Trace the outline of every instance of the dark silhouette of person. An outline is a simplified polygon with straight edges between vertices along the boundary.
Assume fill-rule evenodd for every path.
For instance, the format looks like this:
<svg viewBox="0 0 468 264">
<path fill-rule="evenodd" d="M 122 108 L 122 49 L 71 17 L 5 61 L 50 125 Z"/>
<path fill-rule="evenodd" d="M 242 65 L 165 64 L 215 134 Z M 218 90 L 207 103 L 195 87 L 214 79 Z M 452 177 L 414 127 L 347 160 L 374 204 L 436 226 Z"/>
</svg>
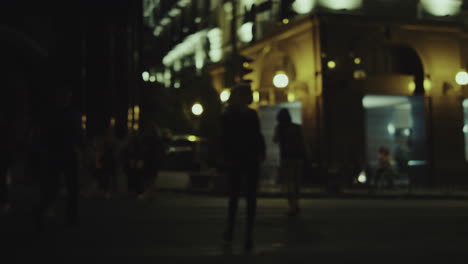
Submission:
<svg viewBox="0 0 468 264">
<path fill-rule="evenodd" d="M 78 158 L 77 154 L 81 140 L 81 136 L 80 117 L 78 111 L 75 110 L 72 104 L 72 92 L 71 87 L 64 86 L 56 92 L 56 105 L 50 109 L 49 114 L 43 124 L 47 149 L 47 156 L 44 170 L 41 174 L 40 185 L 40 196 L 38 222 L 39 228 L 42 228 L 45 215 L 49 210 L 53 210 L 55 205 L 60 187 L 62 174 L 65 178 L 67 197 L 67 205 L 65 219 L 67 224 L 72 225 L 78 224 L 78 179 L 77 166 Z"/>
<path fill-rule="evenodd" d="M 392 157 L 388 148 L 384 146 L 380 146 L 378 150 L 378 166 L 375 177 L 375 181 L 374 182 L 375 188 L 378 188 L 382 186 L 392 188 L 393 186 L 392 172 L 391 169 Z"/>
<path fill-rule="evenodd" d="M 260 130 L 260 123 L 256 111 L 248 107 L 252 102 L 252 92 L 250 86 L 244 85 L 240 85 L 235 87 L 232 91 L 228 106 L 223 113 L 221 117 L 221 142 L 225 163 L 227 167 L 227 171 L 229 187 L 228 220 L 226 229 L 224 235 L 224 241 L 230 243 L 233 239 L 235 220 L 238 207 L 238 202 L 242 188 L 246 192 L 247 214 L 246 230 L 244 247 L 247 251 L 251 251 L 253 247 L 253 234 L 256 211 L 256 200 L 259 177 L 260 162 L 265 159 L 265 144 L 263 136 Z"/>
<path fill-rule="evenodd" d="M 7 120 L 4 113 L 0 113 L 0 124 L 2 128 L 0 134 L 1 149 L 0 152 L 0 209 L 2 213 L 8 213 L 10 206 L 9 202 L 8 185 L 8 179 L 7 174 L 8 170 L 12 163 L 11 158 L 11 139 L 9 133 L 9 128 Z"/>
<path fill-rule="evenodd" d="M 302 129 L 300 125 L 293 123 L 288 109 L 283 108 L 278 111 L 277 118 L 278 123 L 275 129 L 273 141 L 279 145 L 280 153 L 280 170 L 287 189 L 289 209 L 288 215 L 295 216 L 300 212 L 299 201 L 299 194 L 300 184 L 303 172 L 305 154 Z"/>
</svg>

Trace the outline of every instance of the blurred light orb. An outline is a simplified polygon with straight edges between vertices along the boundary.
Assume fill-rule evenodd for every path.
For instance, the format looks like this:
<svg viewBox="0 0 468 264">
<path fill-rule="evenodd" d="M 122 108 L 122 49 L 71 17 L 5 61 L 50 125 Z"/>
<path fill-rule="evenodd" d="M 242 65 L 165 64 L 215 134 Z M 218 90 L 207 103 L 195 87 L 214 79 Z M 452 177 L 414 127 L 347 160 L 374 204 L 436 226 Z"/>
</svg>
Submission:
<svg viewBox="0 0 468 264">
<path fill-rule="evenodd" d="M 363 184 L 367 182 L 367 178 L 365 172 L 363 171 L 361 171 L 357 179 L 359 183 L 362 183 Z"/>
<path fill-rule="evenodd" d="M 324 7 L 334 10 L 351 10 L 360 8 L 363 4 L 363 0 L 319 0 L 319 4 Z"/>
<path fill-rule="evenodd" d="M 301 14 L 306 14 L 312 11 L 314 8 L 316 4 L 316 0 L 295 0 L 293 4 L 293 9 L 296 13 Z"/>
<path fill-rule="evenodd" d="M 387 130 L 390 135 L 394 135 L 396 131 L 396 130 L 395 126 L 391 123 L 387 125 Z"/>
<path fill-rule="evenodd" d="M 230 91 L 227 89 L 223 90 L 220 94 L 220 100 L 223 102 L 225 102 L 229 100 L 230 95 Z"/>
<path fill-rule="evenodd" d="M 240 27 L 238 31 L 238 35 L 241 41 L 245 43 L 251 42 L 253 39 L 253 22 L 246 22 Z"/>
<path fill-rule="evenodd" d="M 415 91 L 416 87 L 416 85 L 414 81 L 413 81 L 409 83 L 408 86 L 408 90 L 411 94 L 412 93 Z"/>
<path fill-rule="evenodd" d="M 147 82 L 148 80 L 149 82 L 150 76 L 149 72 L 146 71 L 142 73 L 142 77 L 143 81 Z"/>
<path fill-rule="evenodd" d="M 336 68 L 336 62 L 332 60 L 331 60 L 327 62 L 327 66 L 329 69 L 333 69 Z"/>
<path fill-rule="evenodd" d="M 200 103 L 196 103 L 192 106 L 192 110 L 191 108 L 193 114 L 197 116 L 200 116 L 203 112 L 204 111 L 203 107 Z"/>
<path fill-rule="evenodd" d="M 284 73 L 278 73 L 274 76 L 273 81 L 273 83 L 275 87 L 280 88 L 284 88 L 289 84 L 289 80 L 288 76 Z"/>
<path fill-rule="evenodd" d="M 260 101 L 260 93 L 258 91 L 254 91 L 253 94 L 253 101 L 257 103 Z"/>
<path fill-rule="evenodd" d="M 361 58 L 357 57 L 355 58 L 354 59 L 354 63 L 357 65 L 361 64 Z"/>
<path fill-rule="evenodd" d="M 431 80 L 427 79 L 426 78 L 423 82 L 423 86 L 425 90 L 426 91 L 430 91 L 432 87 L 432 83 Z"/>
<path fill-rule="evenodd" d="M 465 71 L 461 71 L 457 73 L 455 79 L 458 85 L 467 85 L 468 83 L 468 73 Z"/>
</svg>

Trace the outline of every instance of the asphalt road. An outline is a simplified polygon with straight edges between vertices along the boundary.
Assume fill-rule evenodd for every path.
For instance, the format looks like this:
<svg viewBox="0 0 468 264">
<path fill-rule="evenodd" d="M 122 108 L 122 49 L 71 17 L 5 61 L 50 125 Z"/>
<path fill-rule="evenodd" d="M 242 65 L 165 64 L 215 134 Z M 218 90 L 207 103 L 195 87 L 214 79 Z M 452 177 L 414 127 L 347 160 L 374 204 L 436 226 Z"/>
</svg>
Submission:
<svg viewBox="0 0 468 264">
<path fill-rule="evenodd" d="M 242 250 L 244 215 L 244 205 L 241 201 L 240 213 L 235 240 L 231 249 L 226 248 L 221 240 L 226 214 L 226 198 L 165 192 L 158 193 L 146 200 L 137 200 L 124 197 L 109 199 L 83 199 L 80 206 L 82 219 L 79 227 L 69 228 L 62 223 L 63 204 L 58 204 L 56 216 L 48 219 L 45 231 L 37 232 L 30 217 L 34 194 L 27 199 L 17 200 L 9 216 L 2 216 L 1 227 L 2 253 L 9 261 L 0 263 L 28 263 L 39 261 L 49 263 L 78 263 L 98 261 L 108 263 L 187 263 L 191 262 L 220 263 L 424 263 L 468 263 L 468 200 L 458 200 L 348 199 L 307 199 L 302 201 L 303 213 L 299 217 L 289 218 L 284 214 L 287 209 L 286 200 L 278 198 L 259 198 L 254 252 L 247 254 Z"/>
</svg>

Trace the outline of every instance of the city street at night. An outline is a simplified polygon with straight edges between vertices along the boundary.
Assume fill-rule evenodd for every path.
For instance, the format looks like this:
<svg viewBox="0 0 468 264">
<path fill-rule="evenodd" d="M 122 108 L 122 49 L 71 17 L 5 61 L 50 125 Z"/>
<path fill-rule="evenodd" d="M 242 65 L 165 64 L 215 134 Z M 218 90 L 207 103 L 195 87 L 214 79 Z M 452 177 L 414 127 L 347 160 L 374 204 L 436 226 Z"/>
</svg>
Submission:
<svg viewBox="0 0 468 264">
<path fill-rule="evenodd" d="M 223 244 L 221 239 L 226 217 L 226 198 L 166 192 L 161 192 L 145 200 L 135 200 L 127 198 L 96 199 L 83 199 L 81 203 L 81 225 L 75 228 L 65 228 L 58 209 L 56 218 L 49 218 L 42 233 L 34 231 L 29 212 L 29 201 L 19 202 L 12 210 L 12 214 L 2 219 L 1 227 L 3 251 L 13 263 L 27 263 L 33 261 L 59 261 L 63 263 L 81 263 L 95 260 L 107 262 L 166 263 L 201 263 L 285 263 L 376 263 L 463 263 L 467 256 L 468 228 L 468 200 L 347 199 L 306 199 L 302 201 L 303 213 L 295 218 L 289 218 L 284 214 L 287 208 L 285 200 L 280 198 L 259 198 L 255 237 L 255 250 L 247 255 L 242 248 L 244 213 L 239 219 L 235 239 L 230 250 Z M 240 210 L 244 211 L 243 201 Z"/>
</svg>

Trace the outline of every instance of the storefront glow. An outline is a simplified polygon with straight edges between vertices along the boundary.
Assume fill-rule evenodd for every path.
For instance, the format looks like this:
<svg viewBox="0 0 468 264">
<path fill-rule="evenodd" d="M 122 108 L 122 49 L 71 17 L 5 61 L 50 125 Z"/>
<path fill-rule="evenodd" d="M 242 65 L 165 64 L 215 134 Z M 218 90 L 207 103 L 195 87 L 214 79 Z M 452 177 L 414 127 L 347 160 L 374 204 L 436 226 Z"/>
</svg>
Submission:
<svg viewBox="0 0 468 264">
<path fill-rule="evenodd" d="M 283 72 L 279 72 L 274 76 L 273 81 L 274 86 L 278 88 L 285 88 L 289 83 L 289 79 L 287 75 Z"/>
<path fill-rule="evenodd" d="M 335 10 L 344 10 L 342 9 L 349 10 L 353 10 L 361 7 L 364 1 L 360 0 L 319 0 L 319 4 L 324 7 Z"/>
<path fill-rule="evenodd" d="M 421 4 L 425 11 L 435 16 L 450 16 L 457 15 L 460 11 L 462 3 L 462 0 L 421 0 Z"/>
<path fill-rule="evenodd" d="M 312 11 L 314 8 L 316 4 L 316 0 L 295 0 L 293 4 L 293 9 L 296 13 L 301 14 L 306 14 Z"/>
</svg>

